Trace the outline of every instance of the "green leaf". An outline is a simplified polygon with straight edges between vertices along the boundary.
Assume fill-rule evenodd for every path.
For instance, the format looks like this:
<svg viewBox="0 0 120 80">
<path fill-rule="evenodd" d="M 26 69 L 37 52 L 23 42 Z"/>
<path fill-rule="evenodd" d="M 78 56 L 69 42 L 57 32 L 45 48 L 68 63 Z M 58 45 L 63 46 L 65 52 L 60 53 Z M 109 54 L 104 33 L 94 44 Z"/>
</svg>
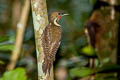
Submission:
<svg viewBox="0 0 120 80">
<path fill-rule="evenodd" d="M 98 73 L 97 75 L 96 73 L 95 80 L 118 80 L 117 77 L 117 73 Z"/>
<path fill-rule="evenodd" d="M 82 48 L 81 52 L 88 56 L 92 56 L 95 55 L 95 51 L 91 46 L 87 46 L 83 48 Z"/>
<path fill-rule="evenodd" d="M 81 67 L 83 68 L 74 68 L 70 70 L 70 72 L 71 76 L 76 77 L 83 77 L 87 76 L 92 73 L 92 70 L 91 69 L 86 67 Z"/>
<path fill-rule="evenodd" d="M 6 41 L 10 39 L 9 38 L 8 36 L 1 36 L 0 38 L 0 42 Z"/>
<path fill-rule="evenodd" d="M 4 74 L 2 78 L 0 78 L 0 80 L 27 80 L 26 76 L 25 75 L 25 70 L 22 68 L 17 68 L 17 69 L 6 72 Z"/>
<path fill-rule="evenodd" d="M 14 45 L 0 45 L 0 51 L 9 51 L 10 49 L 10 51 L 14 49 Z"/>
<path fill-rule="evenodd" d="M 93 70 L 95 74 L 96 73 L 103 72 L 109 72 L 111 71 L 114 72 L 112 71 L 117 72 L 119 69 L 120 71 L 120 66 L 119 65 L 111 64 L 105 64 L 102 66 L 98 67 Z"/>
<path fill-rule="evenodd" d="M 6 64 L 1 60 L 0 60 L 0 64 Z"/>
<path fill-rule="evenodd" d="M 94 5 L 96 2 L 96 0 L 90 0 L 90 4 Z"/>
</svg>

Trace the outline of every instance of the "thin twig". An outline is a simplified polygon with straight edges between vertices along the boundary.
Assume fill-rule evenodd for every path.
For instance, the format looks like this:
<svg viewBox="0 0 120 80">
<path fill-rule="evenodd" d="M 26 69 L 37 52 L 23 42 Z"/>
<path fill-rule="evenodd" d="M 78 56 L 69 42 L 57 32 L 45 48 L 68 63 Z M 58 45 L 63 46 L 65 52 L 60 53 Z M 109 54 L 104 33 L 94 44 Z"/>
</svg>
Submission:
<svg viewBox="0 0 120 80">
<path fill-rule="evenodd" d="M 11 70 L 14 69 L 15 65 L 16 67 L 16 63 L 19 57 L 22 44 L 24 35 L 24 33 L 27 21 L 29 13 L 30 5 L 30 1 L 29 0 L 25 0 L 24 7 L 23 7 L 20 19 L 19 23 L 17 25 L 17 33 L 16 38 L 15 47 L 12 53 L 10 60 L 10 62 L 7 67 L 7 70 Z"/>
</svg>

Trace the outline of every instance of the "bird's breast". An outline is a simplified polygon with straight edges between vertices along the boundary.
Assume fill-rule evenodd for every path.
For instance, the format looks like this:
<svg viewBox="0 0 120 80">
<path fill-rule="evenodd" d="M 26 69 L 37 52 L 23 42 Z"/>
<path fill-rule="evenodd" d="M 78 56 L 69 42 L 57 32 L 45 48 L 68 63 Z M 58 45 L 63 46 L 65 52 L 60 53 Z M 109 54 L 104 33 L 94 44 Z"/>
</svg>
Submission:
<svg viewBox="0 0 120 80">
<path fill-rule="evenodd" d="M 53 40 L 57 40 L 57 41 L 61 39 L 61 37 L 62 29 L 58 26 L 52 26 L 51 29 L 51 39 Z"/>
</svg>

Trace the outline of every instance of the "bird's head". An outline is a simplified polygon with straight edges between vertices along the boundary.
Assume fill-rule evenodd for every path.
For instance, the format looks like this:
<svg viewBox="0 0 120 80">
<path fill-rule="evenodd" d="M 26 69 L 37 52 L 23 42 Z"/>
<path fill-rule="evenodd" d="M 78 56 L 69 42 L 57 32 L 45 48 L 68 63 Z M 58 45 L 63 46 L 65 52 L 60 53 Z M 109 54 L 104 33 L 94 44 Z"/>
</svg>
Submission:
<svg viewBox="0 0 120 80">
<path fill-rule="evenodd" d="M 58 22 L 63 16 L 68 15 L 68 14 L 58 11 L 56 11 L 52 12 L 49 16 L 49 21 L 54 24 L 57 25 L 59 25 Z"/>
</svg>

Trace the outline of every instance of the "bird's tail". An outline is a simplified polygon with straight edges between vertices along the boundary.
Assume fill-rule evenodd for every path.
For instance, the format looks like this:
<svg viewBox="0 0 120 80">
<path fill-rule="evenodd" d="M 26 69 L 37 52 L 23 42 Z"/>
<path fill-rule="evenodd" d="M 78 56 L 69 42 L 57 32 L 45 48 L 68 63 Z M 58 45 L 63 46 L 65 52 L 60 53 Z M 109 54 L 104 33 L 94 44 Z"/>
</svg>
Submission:
<svg viewBox="0 0 120 80">
<path fill-rule="evenodd" d="M 52 66 L 53 61 L 46 59 L 45 58 L 42 66 L 42 68 L 44 73 L 46 74 L 48 72 L 50 75 L 50 71 Z"/>
</svg>

